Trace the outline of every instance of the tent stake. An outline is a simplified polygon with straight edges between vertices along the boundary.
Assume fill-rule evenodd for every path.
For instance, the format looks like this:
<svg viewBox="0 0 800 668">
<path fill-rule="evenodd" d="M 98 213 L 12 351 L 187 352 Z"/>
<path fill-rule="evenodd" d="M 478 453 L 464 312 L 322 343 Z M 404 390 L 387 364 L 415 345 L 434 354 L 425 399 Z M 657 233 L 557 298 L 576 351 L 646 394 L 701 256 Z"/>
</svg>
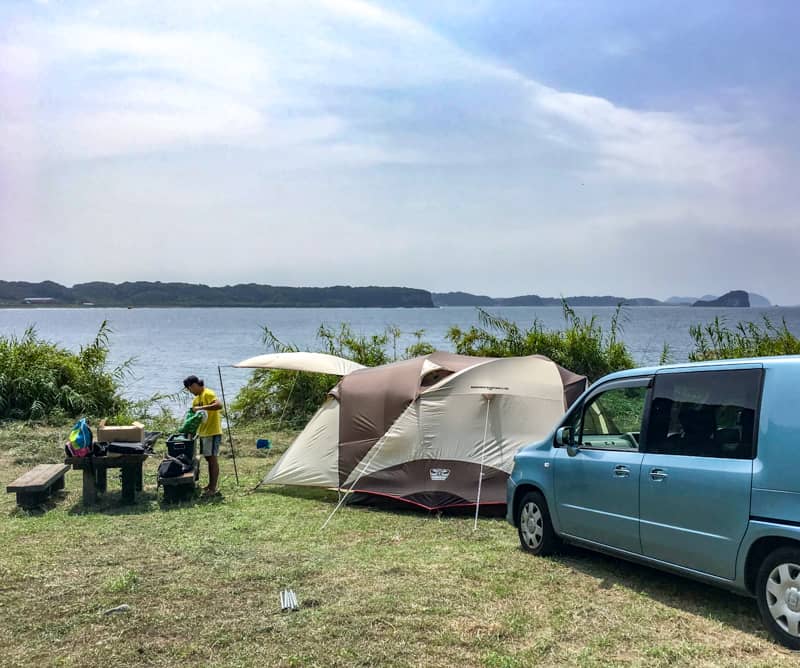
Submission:
<svg viewBox="0 0 800 668">
<path fill-rule="evenodd" d="M 230 424 L 230 420 L 227 407 L 222 376 L 221 372 L 221 368 L 218 364 L 218 373 L 220 382 L 220 386 L 225 414 L 227 431 L 229 439 L 229 443 L 232 455 L 237 487 L 239 484 L 238 470 L 236 464 L 235 453 L 233 445 Z"/>
<path fill-rule="evenodd" d="M 485 426 L 481 459 L 476 503 L 476 507 L 473 531 L 477 530 L 482 484 L 482 479 L 485 459 L 486 447 L 486 443 L 488 432 L 489 412 L 490 410 L 491 400 L 494 395 L 490 394 L 484 395 L 487 400 L 487 408 L 485 422 Z"/>
</svg>

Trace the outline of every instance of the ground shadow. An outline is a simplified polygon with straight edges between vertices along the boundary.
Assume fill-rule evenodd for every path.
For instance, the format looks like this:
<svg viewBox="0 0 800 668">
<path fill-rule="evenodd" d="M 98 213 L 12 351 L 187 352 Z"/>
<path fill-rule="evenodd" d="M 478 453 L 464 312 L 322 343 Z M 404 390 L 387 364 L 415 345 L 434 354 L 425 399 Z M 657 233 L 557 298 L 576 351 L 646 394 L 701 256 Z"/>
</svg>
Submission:
<svg viewBox="0 0 800 668">
<path fill-rule="evenodd" d="M 188 494 L 181 498 L 173 500 L 165 498 L 162 493 L 159 499 L 158 507 L 162 511 L 168 512 L 183 509 L 221 500 L 222 497 L 216 497 L 212 500 L 201 497 L 201 493 L 199 489 L 194 489 L 191 494 Z"/>
<path fill-rule="evenodd" d="M 249 492 L 254 493 L 274 494 L 291 498 L 337 503 L 338 499 L 337 491 L 324 488 L 312 487 L 272 487 L 257 486 Z"/>
<path fill-rule="evenodd" d="M 67 512 L 71 515 L 102 514 L 109 515 L 138 515 L 152 512 L 160 497 L 156 490 L 147 489 L 136 493 L 135 502 L 130 504 L 123 503 L 120 491 L 110 491 L 98 495 L 97 502 L 86 506 L 81 499 L 77 500 Z"/>
<path fill-rule="evenodd" d="M 50 497 L 33 507 L 25 508 L 16 505 L 12 507 L 8 513 L 9 517 L 36 517 L 41 516 L 52 510 L 56 509 L 68 496 L 68 490 L 59 490 L 51 493 Z"/>
<path fill-rule="evenodd" d="M 755 600 L 681 576 L 572 545 L 565 545 L 557 554 L 550 558 L 579 572 L 599 580 L 601 589 L 609 589 L 617 585 L 636 592 L 669 607 L 686 612 L 715 620 L 738 630 L 767 640 L 771 639 L 760 619 Z"/>
<path fill-rule="evenodd" d="M 378 512 L 399 515 L 443 516 L 452 517 L 475 517 L 475 506 L 445 508 L 436 510 L 430 510 L 414 504 L 395 499 L 357 493 L 349 496 L 347 500 L 342 504 L 342 508 L 349 507 L 366 512 Z M 253 492 L 272 494 L 293 498 L 325 502 L 336 505 L 341 498 L 336 490 L 311 487 L 290 487 L 257 487 Z M 482 505 L 478 514 L 482 518 L 505 518 L 505 504 Z"/>
</svg>

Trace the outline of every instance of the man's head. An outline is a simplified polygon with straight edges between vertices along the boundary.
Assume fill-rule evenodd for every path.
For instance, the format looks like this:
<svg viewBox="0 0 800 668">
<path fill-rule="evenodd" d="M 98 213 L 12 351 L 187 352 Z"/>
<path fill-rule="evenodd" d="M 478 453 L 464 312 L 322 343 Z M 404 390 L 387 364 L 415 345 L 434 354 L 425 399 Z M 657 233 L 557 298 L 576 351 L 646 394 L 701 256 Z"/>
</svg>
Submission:
<svg viewBox="0 0 800 668">
<path fill-rule="evenodd" d="M 204 389 L 204 381 L 200 379 L 195 375 L 191 375 L 183 380 L 183 384 L 186 389 L 191 393 L 196 396 L 200 395 Z"/>
</svg>

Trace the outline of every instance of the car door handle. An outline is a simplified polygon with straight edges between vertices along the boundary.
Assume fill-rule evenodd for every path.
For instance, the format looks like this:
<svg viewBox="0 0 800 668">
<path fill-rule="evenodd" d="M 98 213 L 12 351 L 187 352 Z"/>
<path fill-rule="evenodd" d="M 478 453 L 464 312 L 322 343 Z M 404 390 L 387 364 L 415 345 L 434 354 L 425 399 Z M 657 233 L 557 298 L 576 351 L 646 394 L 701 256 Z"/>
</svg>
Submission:
<svg viewBox="0 0 800 668">
<path fill-rule="evenodd" d="M 668 473 L 661 469 L 655 468 L 650 471 L 650 476 L 652 480 L 657 481 L 662 481 L 668 478 Z"/>
<path fill-rule="evenodd" d="M 614 469 L 614 473 L 615 477 L 630 477 L 630 469 L 626 466 L 621 465 L 617 465 Z"/>
</svg>

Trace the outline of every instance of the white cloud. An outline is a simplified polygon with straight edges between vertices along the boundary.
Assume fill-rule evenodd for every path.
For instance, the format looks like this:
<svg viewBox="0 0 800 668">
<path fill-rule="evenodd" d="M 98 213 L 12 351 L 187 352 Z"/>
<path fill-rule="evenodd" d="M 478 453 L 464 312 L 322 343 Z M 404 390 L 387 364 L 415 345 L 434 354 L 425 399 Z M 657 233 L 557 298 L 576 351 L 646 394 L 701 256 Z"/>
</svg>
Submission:
<svg viewBox="0 0 800 668">
<path fill-rule="evenodd" d="M 55 52 L 54 57 L 74 66 L 95 68 L 102 72 L 119 76 L 147 74 L 158 76 L 169 74 L 194 82 L 201 82 L 213 88 L 240 93 L 252 93 L 261 87 L 270 86 L 269 76 L 262 51 L 257 47 L 243 42 L 232 36 L 206 30 L 190 31 L 153 31 L 122 29 L 84 24 L 68 24 L 49 30 L 47 36 L 48 51 Z"/>
<path fill-rule="evenodd" d="M 353 20 L 367 24 L 374 27 L 378 27 L 401 33 L 411 37 L 430 36 L 431 32 L 420 23 L 374 4 L 360 0 L 319 0 L 320 5 L 327 10 Z"/>
<path fill-rule="evenodd" d="M 686 118 L 676 113 L 634 110 L 618 106 L 605 99 L 593 96 L 562 92 L 535 83 L 531 86 L 533 113 L 538 115 L 541 123 L 546 126 L 549 120 L 556 123 L 555 136 L 577 148 L 581 146 L 593 156 L 593 166 L 604 174 L 636 179 L 680 182 L 711 185 L 722 188 L 740 188 L 743 184 L 768 179 L 772 174 L 770 162 L 764 151 L 748 141 L 735 125 L 714 124 Z"/>
<path fill-rule="evenodd" d="M 157 150 L 171 146 L 229 144 L 266 149 L 294 144 L 324 152 L 320 139 L 340 148 L 327 154 L 330 159 L 374 155 L 379 163 L 397 154 L 399 162 L 427 160 L 433 163 L 480 161 L 482 155 L 498 160 L 497 149 L 477 152 L 473 148 L 486 126 L 495 126 L 485 140 L 493 146 L 531 147 L 573 154 L 572 168 L 582 174 L 653 182 L 702 183 L 719 188 L 736 188 L 756 174 L 769 174 L 769 158 L 749 142 L 746 129 L 668 112 L 632 110 L 603 98 L 547 87 L 505 66 L 471 54 L 419 21 L 363 0 L 319 0 L 307 6 L 278 1 L 269 6 L 244 0 L 227 4 L 224 12 L 214 3 L 194 2 L 181 31 L 112 26 L 67 20 L 28 31 L 28 43 L 5 45 L 21 78 L 29 77 L 34 87 L 47 88 L 65 72 L 74 83 L 62 108 L 46 110 L 38 123 L 56 154 L 91 157 Z M 383 118 L 367 118 L 348 98 L 349 87 L 379 101 L 385 93 L 396 97 L 398 110 Z M 418 89 L 444 103 L 439 119 L 412 99 Z M 161 11 L 166 24 L 173 21 L 181 6 L 146 5 L 151 20 Z M 248 25 L 240 34 L 219 17 L 224 14 Z M 458 103 L 447 100 L 453 86 L 460 88 Z M 105 5 L 99 15 L 108 18 L 115 5 Z M 449 125 L 446 134 L 436 131 L 437 123 Z"/>
</svg>

